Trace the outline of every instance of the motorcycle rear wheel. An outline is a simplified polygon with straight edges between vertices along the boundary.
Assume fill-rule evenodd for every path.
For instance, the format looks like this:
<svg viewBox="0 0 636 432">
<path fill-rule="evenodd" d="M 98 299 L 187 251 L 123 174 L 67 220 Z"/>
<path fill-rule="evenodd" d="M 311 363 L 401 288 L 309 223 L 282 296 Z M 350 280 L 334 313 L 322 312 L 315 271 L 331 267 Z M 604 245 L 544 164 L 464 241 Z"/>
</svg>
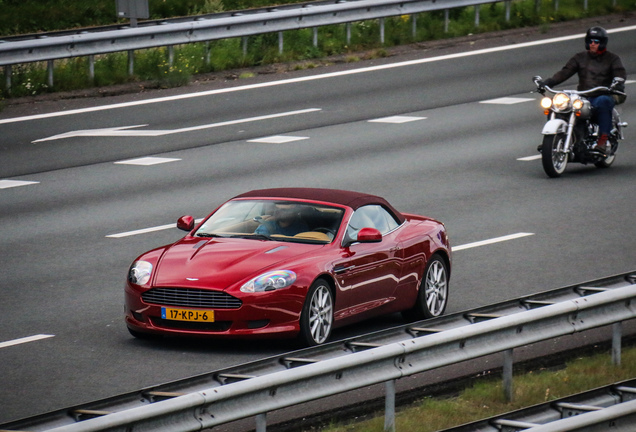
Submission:
<svg viewBox="0 0 636 432">
<path fill-rule="evenodd" d="M 549 177 L 554 178 L 558 177 L 565 171 L 568 161 L 568 154 L 563 152 L 563 149 L 565 145 L 566 135 L 562 133 L 551 135 L 545 135 L 543 139 L 542 147 L 541 151 L 542 155 L 542 163 L 544 170 Z"/>
</svg>

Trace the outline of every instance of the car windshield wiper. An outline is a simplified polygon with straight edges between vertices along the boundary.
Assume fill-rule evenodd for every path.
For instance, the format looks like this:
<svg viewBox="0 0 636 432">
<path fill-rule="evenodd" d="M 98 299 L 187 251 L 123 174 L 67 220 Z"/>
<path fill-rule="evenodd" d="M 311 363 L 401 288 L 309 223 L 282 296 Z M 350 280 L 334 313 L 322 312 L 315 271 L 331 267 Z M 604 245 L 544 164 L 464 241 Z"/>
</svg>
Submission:
<svg viewBox="0 0 636 432">
<path fill-rule="evenodd" d="M 204 233 L 197 233 L 196 236 L 199 237 L 210 237 L 208 238 L 217 237 L 225 237 L 215 233 L 208 233 L 202 232 Z"/>
<path fill-rule="evenodd" d="M 250 234 L 238 234 L 230 236 L 232 238 L 243 238 L 248 239 L 267 240 L 272 240 L 272 239 L 269 235 L 258 233 L 252 233 Z"/>
</svg>

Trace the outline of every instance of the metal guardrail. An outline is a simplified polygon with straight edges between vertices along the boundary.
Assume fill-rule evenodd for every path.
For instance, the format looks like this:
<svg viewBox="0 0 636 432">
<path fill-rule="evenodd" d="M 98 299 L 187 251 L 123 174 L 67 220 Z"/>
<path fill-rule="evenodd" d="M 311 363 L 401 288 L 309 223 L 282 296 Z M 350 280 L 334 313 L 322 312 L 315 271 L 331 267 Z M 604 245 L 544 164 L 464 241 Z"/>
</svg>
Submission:
<svg viewBox="0 0 636 432">
<path fill-rule="evenodd" d="M 613 351 L 615 362 L 620 362 L 621 322 L 636 318 L 636 272 L 624 274 L 532 295 L 468 311 L 419 322 L 262 360 L 111 398 L 77 407 L 69 408 L 0 426 L 0 430 L 18 430 L 66 432 L 123 431 L 194 431 L 256 415 L 257 432 L 266 431 L 266 412 L 379 383 L 386 383 L 387 395 L 386 414 L 387 430 L 391 429 L 394 416 L 395 380 L 414 374 L 495 353 L 504 352 L 504 383 L 512 381 L 512 349 L 526 345 L 607 325 L 613 324 Z"/>
<path fill-rule="evenodd" d="M 417 13 L 500 2 L 504 2 L 509 5 L 511 0 L 356 0 L 352 1 L 336 1 L 332 3 L 306 3 L 294 8 L 271 8 L 254 13 L 215 14 L 206 16 L 199 20 L 184 22 L 167 22 L 163 25 L 151 27 L 138 27 L 99 32 L 65 35 L 35 39 L 11 41 L 0 43 L 0 66 L 68 58 L 183 44 L 238 37 L 242 37 L 266 33 L 369 20 L 394 16 L 417 14 Z"/>
<path fill-rule="evenodd" d="M 636 424 L 636 379 L 621 382 L 516 411 L 444 430 L 439 432 L 504 432 L 564 432 L 568 431 L 585 432 L 608 430 L 615 432 L 633 432 Z"/>
</svg>

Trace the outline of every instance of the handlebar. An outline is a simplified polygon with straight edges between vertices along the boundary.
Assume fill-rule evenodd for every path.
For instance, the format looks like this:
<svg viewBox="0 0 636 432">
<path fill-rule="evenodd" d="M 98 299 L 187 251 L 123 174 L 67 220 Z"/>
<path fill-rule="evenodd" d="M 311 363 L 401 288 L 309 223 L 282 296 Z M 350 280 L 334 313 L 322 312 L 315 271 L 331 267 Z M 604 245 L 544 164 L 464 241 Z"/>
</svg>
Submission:
<svg viewBox="0 0 636 432">
<path fill-rule="evenodd" d="M 620 91 L 615 89 L 614 86 L 618 83 L 614 83 L 609 87 L 603 86 L 599 86 L 591 89 L 579 91 L 580 90 L 559 90 L 553 89 L 546 85 L 540 85 L 541 79 L 540 77 L 534 77 L 533 80 L 538 89 L 539 93 L 543 94 L 545 89 L 552 93 L 563 93 L 570 94 L 584 95 L 599 91 L 604 91 L 608 92 L 612 94 L 616 94 L 626 96 L 626 93 Z"/>
</svg>

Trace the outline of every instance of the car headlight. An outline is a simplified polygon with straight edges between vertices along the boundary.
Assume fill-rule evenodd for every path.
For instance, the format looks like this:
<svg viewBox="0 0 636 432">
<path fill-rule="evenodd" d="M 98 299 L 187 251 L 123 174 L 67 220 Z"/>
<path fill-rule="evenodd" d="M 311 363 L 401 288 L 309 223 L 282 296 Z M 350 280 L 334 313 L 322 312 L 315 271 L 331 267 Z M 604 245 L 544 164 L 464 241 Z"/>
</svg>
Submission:
<svg viewBox="0 0 636 432">
<path fill-rule="evenodd" d="M 128 277 L 128 281 L 133 284 L 139 285 L 143 285 L 147 283 L 150 279 L 153 267 L 152 264 L 146 261 L 135 261 L 129 271 Z"/>
<path fill-rule="evenodd" d="M 558 93 L 554 96 L 553 101 L 553 103 L 556 110 L 561 111 L 567 111 L 570 107 L 570 98 L 567 94 L 563 93 Z"/>
<path fill-rule="evenodd" d="M 294 272 L 287 270 L 277 270 L 275 271 L 267 272 L 245 283 L 240 289 L 240 291 L 248 293 L 271 291 L 287 287 L 293 284 L 296 279 L 296 275 Z"/>
</svg>

